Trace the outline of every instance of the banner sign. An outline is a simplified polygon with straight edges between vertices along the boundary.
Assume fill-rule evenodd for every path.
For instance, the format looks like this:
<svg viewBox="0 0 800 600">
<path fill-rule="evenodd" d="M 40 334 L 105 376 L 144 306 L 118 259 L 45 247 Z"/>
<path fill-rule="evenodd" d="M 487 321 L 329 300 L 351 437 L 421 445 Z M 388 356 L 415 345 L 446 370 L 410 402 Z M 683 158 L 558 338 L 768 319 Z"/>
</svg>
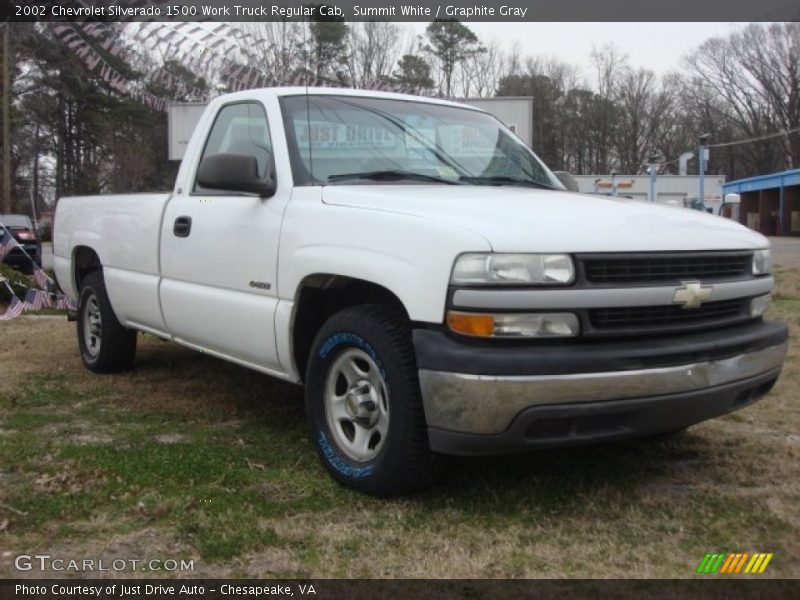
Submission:
<svg viewBox="0 0 800 600">
<path fill-rule="evenodd" d="M 294 85 L 305 85 L 321 87 L 346 86 L 345 82 L 331 80 L 303 71 L 296 71 L 281 79 L 264 74 L 248 64 L 243 64 L 231 58 L 238 55 L 245 63 L 258 63 L 260 59 L 248 49 L 256 42 L 251 35 L 228 23 L 206 24 L 202 27 L 186 22 L 174 24 L 142 24 L 133 36 L 134 40 L 149 50 L 164 54 L 165 59 L 185 64 L 196 72 L 215 71 L 231 92 L 264 87 Z M 137 62 L 135 54 L 128 51 L 116 41 L 117 37 L 104 23 L 88 22 L 65 23 L 48 21 L 47 27 L 60 42 L 80 59 L 89 71 L 99 77 L 115 92 L 129 97 L 156 111 L 166 111 L 172 100 L 148 92 L 142 83 L 128 80 L 103 58 L 96 48 L 101 48 L 109 54 L 133 64 Z M 210 91 L 197 89 L 162 66 L 148 72 L 147 82 L 171 85 L 181 94 L 186 94 L 200 100 L 207 100 Z M 382 82 L 375 82 L 360 87 L 382 91 L 409 92 L 399 86 Z M 90 39 L 96 43 L 96 47 L 89 43 Z"/>
<path fill-rule="evenodd" d="M 457 19 L 464 22 L 493 21 L 497 22 L 588 21 L 608 22 L 663 21 L 667 22 L 729 21 L 791 21 L 800 19 L 800 9 L 796 0 L 761 0 L 757 2 L 730 2 L 726 0 L 672 0 L 668 2 L 631 2 L 627 0 L 561 0 L 557 2 L 546 0 L 412 0 L 388 3 L 384 0 L 321 0 L 317 2 L 298 0 L 238 0 L 234 3 L 223 0 L 53 0 L 12 0 L 2 3 L 0 18 L 13 21 L 164 21 L 185 22 L 216 21 L 220 22 L 265 21 L 297 21 L 342 19 L 346 21 L 411 21 L 428 22 L 437 19 Z"/>
<path fill-rule="evenodd" d="M 78 56 L 90 72 L 97 74 L 111 89 L 128 96 L 140 102 L 152 110 L 165 111 L 169 103 L 168 99 L 156 96 L 146 90 L 135 87 L 122 75 L 113 68 L 80 34 L 73 24 L 61 23 L 48 23 L 48 26 L 56 38 L 77 56 Z M 121 48 L 112 43 L 108 47 L 109 53 L 119 52 Z M 98 29 L 89 24 L 92 31 L 96 33 Z M 86 25 L 81 28 L 85 29 Z"/>
<path fill-rule="evenodd" d="M 327 121 L 319 122 L 305 121 L 294 121 L 294 126 L 297 133 L 297 141 L 299 149 L 308 149 L 312 144 L 315 150 L 366 149 L 372 151 L 380 149 L 394 149 L 397 144 L 397 136 L 384 127 L 364 125 L 351 125 L 332 123 Z"/>
</svg>

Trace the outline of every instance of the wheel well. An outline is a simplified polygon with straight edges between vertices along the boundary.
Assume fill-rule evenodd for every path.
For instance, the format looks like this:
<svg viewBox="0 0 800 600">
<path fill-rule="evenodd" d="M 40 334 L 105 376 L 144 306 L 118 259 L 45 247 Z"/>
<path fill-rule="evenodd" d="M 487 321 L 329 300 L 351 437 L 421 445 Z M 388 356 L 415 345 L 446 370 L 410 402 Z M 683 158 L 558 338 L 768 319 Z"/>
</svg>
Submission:
<svg viewBox="0 0 800 600">
<path fill-rule="evenodd" d="M 384 304 L 398 307 L 408 319 L 408 314 L 400 299 L 393 292 L 382 286 L 365 280 L 335 275 L 314 275 L 306 278 L 301 284 L 294 315 L 292 332 L 293 356 L 300 378 L 304 381 L 306 366 L 314 339 L 322 326 L 329 317 L 345 308 L 362 304 Z"/>
<path fill-rule="evenodd" d="M 102 265 L 98 256 L 94 250 L 86 246 L 80 246 L 75 249 L 73 263 L 74 272 L 73 274 L 77 293 L 80 294 L 81 283 L 86 276 L 90 273 L 97 270 L 102 270 Z"/>
</svg>

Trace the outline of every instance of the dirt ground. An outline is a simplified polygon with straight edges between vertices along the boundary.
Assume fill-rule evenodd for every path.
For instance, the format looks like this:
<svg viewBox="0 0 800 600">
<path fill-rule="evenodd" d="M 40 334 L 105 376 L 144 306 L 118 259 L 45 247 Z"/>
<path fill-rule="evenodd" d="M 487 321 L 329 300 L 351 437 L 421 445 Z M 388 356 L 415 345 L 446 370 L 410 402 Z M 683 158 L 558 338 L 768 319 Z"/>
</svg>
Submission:
<svg viewBox="0 0 800 600">
<path fill-rule="evenodd" d="M 770 240 L 772 247 L 773 260 L 775 264 L 781 267 L 793 269 L 800 269 L 800 237 L 771 237 Z"/>
</svg>

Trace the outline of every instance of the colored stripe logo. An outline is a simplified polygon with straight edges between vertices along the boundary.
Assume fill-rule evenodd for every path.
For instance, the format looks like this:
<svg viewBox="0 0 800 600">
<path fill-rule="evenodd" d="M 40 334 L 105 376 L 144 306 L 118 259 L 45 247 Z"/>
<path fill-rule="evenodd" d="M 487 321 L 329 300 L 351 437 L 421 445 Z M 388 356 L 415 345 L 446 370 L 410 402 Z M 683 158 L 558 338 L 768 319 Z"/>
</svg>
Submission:
<svg viewBox="0 0 800 600">
<path fill-rule="evenodd" d="M 713 554 L 706 554 L 696 570 L 697 574 L 758 574 L 763 573 L 766 569 L 773 556 L 773 553 L 715 553 Z"/>
</svg>

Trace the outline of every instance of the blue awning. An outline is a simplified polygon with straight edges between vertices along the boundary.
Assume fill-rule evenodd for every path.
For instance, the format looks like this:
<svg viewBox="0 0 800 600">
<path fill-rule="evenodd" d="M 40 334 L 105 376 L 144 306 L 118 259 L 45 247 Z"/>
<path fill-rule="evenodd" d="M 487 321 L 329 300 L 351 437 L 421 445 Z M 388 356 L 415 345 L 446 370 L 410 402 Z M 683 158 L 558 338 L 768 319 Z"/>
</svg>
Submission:
<svg viewBox="0 0 800 600">
<path fill-rule="evenodd" d="M 794 169 L 781 172 L 736 180 L 728 182 L 723 185 L 723 193 L 736 193 L 751 192 L 800 185 L 800 169 Z"/>
</svg>

